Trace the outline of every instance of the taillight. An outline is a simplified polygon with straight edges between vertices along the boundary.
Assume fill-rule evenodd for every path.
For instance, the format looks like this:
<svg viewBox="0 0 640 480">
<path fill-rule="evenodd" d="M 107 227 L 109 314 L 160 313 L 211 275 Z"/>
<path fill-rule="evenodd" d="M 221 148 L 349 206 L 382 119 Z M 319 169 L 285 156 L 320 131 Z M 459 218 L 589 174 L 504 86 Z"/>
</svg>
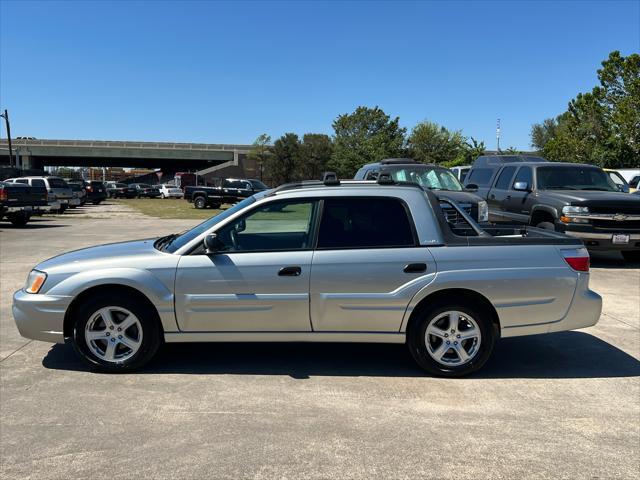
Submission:
<svg viewBox="0 0 640 480">
<path fill-rule="evenodd" d="M 590 258 L 588 252 L 585 248 L 581 248 L 577 249 L 562 249 L 561 252 L 564 259 L 571 268 L 576 271 L 583 272 L 588 272 L 590 267 Z"/>
<path fill-rule="evenodd" d="M 4 187 L 0 187 L 0 201 L 7 201 L 8 199 L 7 191 L 6 191 Z"/>
<path fill-rule="evenodd" d="M 93 191 L 93 187 L 91 186 L 86 186 L 85 188 L 87 192 L 91 192 Z"/>
</svg>

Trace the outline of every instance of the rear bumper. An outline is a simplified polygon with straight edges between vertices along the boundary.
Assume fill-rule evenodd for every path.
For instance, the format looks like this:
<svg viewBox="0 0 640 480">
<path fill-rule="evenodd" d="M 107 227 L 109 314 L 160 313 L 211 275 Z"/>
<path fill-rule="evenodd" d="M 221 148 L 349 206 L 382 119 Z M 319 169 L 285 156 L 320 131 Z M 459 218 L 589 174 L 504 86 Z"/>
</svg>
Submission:
<svg viewBox="0 0 640 480">
<path fill-rule="evenodd" d="M 580 329 L 590 327 L 596 324 L 600 317 L 602 309 L 602 299 L 600 295 L 588 288 L 589 274 L 579 274 L 576 287 L 572 301 L 566 313 L 562 318 L 541 323 L 516 325 L 502 328 L 501 333 L 501 337 L 511 337 L 555 332 Z"/>
<path fill-rule="evenodd" d="M 629 243 L 625 244 L 614 244 L 612 240 L 614 233 L 587 232 L 581 231 L 576 231 L 566 230 L 564 234 L 583 240 L 587 248 L 591 250 L 631 250 L 640 249 L 640 233 L 629 233 Z"/>
<path fill-rule="evenodd" d="M 31 339 L 59 343 L 64 343 L 63 327 L 65 313 L 72 298 L 67 296 L 59 296 L 35 294 L 29 294 L 20 290 L 14 293 L 12 310 L 15 322 L 21 336 Z"/>
</svg>

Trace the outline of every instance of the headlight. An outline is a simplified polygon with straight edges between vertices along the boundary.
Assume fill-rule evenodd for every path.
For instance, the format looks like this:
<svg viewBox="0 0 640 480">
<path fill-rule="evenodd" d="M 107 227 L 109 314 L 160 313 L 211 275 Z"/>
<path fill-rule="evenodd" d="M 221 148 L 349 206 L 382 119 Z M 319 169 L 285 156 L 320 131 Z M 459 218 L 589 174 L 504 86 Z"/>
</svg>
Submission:
<svg viewBox="0 0 640 480">
<path fill-rule="evenodd" d="M 585 215 L 589 214 L 589 207 L 571 206 L 565 206 L 562 210 L 562 215 L 559 219 L 564 223 L 584 223 L 588 224 L 590 220 L 581 218 L 576 218 L 576 216 Z"/>
<path fill-rule="evenodd" d="M 486 201 L 481 201 L 479 202 L 478 203 L 478 222 L 482 223 L 483 222 L 488 222 L 489 218 L 488 205 Z"/>
<path fill-rule="evenodd" d="M 46 273 L 35 270 L 33 270 L 29 273 L 24 289 L 28 293 L 35 294 L 39 292 L 45 281 L 47 277 Z"/>
<path fill-rule="evenodd" d="M 587 207 L 573 206 L 566 206 L 562 208 L 562 213 L 566 215 L 576 215 L 589 214 L 589 208 Z"/>
</svg>

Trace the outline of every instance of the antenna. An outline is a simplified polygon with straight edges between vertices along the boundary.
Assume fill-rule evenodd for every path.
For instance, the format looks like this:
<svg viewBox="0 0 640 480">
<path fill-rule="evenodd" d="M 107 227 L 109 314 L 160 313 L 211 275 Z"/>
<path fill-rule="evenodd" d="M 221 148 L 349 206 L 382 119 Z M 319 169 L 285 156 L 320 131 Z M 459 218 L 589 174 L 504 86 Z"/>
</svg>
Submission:
<svg viewBox="0 0 640 480">
<path fill-rule="evenodd" d="M 500 124 L 500 118 L 498 118 L 497 121 L 496 133 L 497 145 L 497 151 L 500 152 L 500 133 L 501 129 Z"/>
</svg>

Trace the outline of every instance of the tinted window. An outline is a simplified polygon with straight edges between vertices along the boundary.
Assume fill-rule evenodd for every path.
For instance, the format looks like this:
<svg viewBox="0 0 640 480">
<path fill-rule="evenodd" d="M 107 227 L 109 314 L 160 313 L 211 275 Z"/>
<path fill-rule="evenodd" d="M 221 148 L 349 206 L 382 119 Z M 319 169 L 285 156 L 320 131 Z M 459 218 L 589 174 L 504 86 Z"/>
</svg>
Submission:
<svg viewBox="0 0 640 480">
<path fill-rule="evenodd" d="M 231 181 L 225 181 L 223 185 L 227 188 L 244 189 L 249 189 L 250 187 L 248 183 L 248 182 L 243 181 L 239 180 L 235 180 Z"/>
<path fill-rule="evenodd" d="M 16 180 L 16 183 L 29 184 L 29 183 L 28 179 L 20 179 Z"/>
<path fill-rule="evenodd" d="M 249 182 L 252 184 L 255 189 L 259 189 L 261 190 L 268 189 L 268 188 L 265 184 L 258 180 L 250 180 Z"/>
<path fill-rule="evenodd" d="M 531 188 L 532 186 L 533 179 L 532 178 L 532 172 L 530 167 L 521 167 L 518 172 L 514 180 L 514 184 L 517 182 L 523 182 L 527 183 L 528 187 Z"/>
<path fill-rule="evenodd" d="M 546 167 L 538 168 L 537 173 L 537 183 L 538 189 L 580 190 L 620 191 L 608 175 L 603 170 L 591 167 L 571 166 L 557 167 Z"/>
<path fill-rule="evenodd" d="M 79 185 L 74 183 L 69 184 L 69 185 L 73 192 L 74 191 L 81 191 L 82 189 L 83 188 Z"/>
<path fill-rule="evenodd" d="M 495 184 L 493 188 L 499 189 L 504 189 L 502 190 L 509 189 L 510 181 L 517 167 L 509 166 L 511 167 L 506 167 L 501 171 Z"/>
<path fill-rule="evenodd" d="M 484 185 L 488 185 L 492 177 L 494 171 L 492 169 L 482 168 L 472 169 L 467 180 L 468 183 L 472 183 L 476 184 L 480 186 Z"/>
<path fill-rule="evenodd" d="M 46 187 L 46 185 L 43 179 L 32 179 L 31 185 L 37 187 Z"/>
<path fill-rule="evenodd" d="M 329 248 L 396 247 L 411 246 L 415 244 L 411 223 L 406 210 L 400 200 L 392 198 L 374 197 L 376 198 L 325 198 L 317 248 Z"/>
<path fill-rule="evenodd" d="M 640 176 L 636 176 L 632 178 L 632 179 L 629 183 L 629 185 L 633 188 L 637 188 L 638 184 L 640 181 Z"/>
<path fill-rule="evenodd" d="M 460 171 L 460 182 L 464 182 L 465 179 L 469 171 L 469 169 L 463 169 L 461 170 Z"/>
<path fill-rule="evenodd" d="M 315 201 L 293 201 L 289 202 L 273 202 L 257 209 L 217 231 L 218 237 L 224 246 L 220 251 L 233 252 L 287 250 L 295 250 L 311 248 L 311 228 Z"/>
<path fill-rule="evenodd" d="M 46 180 L 48 180 L 49 186 L 51 188 L 68 188 L 68 186 L 65 181 L 59 178 L 54 177 L 50 177 Z"/>
</svg>

